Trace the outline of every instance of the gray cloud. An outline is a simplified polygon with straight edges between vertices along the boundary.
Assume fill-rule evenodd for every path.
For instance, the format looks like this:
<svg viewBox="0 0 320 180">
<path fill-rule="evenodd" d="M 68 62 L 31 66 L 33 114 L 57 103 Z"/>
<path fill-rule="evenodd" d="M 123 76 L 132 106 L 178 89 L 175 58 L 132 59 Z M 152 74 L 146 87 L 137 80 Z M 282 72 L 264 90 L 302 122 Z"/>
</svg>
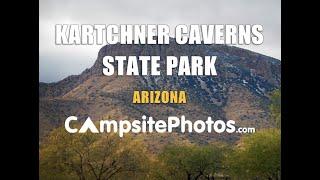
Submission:
<svg viewBox="0 0 320 180">
<path fill-rule="evenodd" d="M 54 45 L 54 25 L 63 23 L 112 24 L 167 24 L 173 27 L 178 24 L 262 24 L 264 28 L 264 43 L 258 46 L 250 45 L 241 47 L 247 49 L 280 59 L 281 57 L 281 0 L 203 0 L 199 1 L 189 0 L 117 0 L 113 1 L 91 0 L 40 0 L 40 17 L 39 21 L 40 25 L 39 49 L 40 53 L 40 81 L 49 82 L 56 81 L 72 74 L 78 74 L 86 68 L 90 67 L 93 63 L 100 46 L 67 46 L 58 47 Z"/>
</svg>

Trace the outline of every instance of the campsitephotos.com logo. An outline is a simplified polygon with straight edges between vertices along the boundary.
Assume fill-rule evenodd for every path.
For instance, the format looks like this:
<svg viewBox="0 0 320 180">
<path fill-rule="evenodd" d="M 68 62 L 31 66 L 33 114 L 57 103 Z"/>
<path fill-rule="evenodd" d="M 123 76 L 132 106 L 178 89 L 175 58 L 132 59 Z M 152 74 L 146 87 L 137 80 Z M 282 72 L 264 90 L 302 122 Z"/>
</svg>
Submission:
<svg viewBox="0 0 320 180">
<path fill-rule="evenodd" d="M 127 120 L 101 120 L 96 123 L 92 121 L 89 116 L 79 128 L 72 125 L 79 121 L 76 116 L 69 116 L 65 121 L 65 128 L 67 132 L 72 133 L 84 133 L 88 132 L 97 133 L 118 133 L 119 136 L 122 137 L 127 133 L 154 133 L 152 132 L 161 133 L 169 133 L 173 132 L 190 133 L 229 133 L 255 133 L 255 127 L 236 127 L 236 122 L 233 120 L 229 120 L 225 121 L 221 120 L 212 120 L 212 117 L 208 116 L 206 120 L 194 120 L 196 121 L 187 120 L 185 116 L 181 116 L 180 118 L 176 116 L 168 116 L 167 121 L 163 120 L 154 120 L 154 118 L 143 115 L 141 120 L 135 120 L 131 121 Z"/>
</svg>

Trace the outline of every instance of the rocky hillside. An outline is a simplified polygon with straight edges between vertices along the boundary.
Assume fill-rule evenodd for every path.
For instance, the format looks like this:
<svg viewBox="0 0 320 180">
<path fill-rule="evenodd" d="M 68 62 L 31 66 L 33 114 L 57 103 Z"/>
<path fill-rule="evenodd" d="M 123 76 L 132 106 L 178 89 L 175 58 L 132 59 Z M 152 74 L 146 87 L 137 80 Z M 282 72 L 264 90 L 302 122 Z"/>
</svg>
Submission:
<svg viewBox="0 0 320 180">
<path fill-rule="evenodd" d="M 221 119 L 234 119 L 239 126 L 252 126 L 258 128 L 271 126 L 268 116 L 268 94 L 273 90 L 280 87 L 281 73 L 281 62 L 276 59 L 236 47 L 221 45 L 177 45 L 172 38 L 169 45 L 107 45 L 100 50 L 95 64 L 78 75 L 70 76 L 58 82 L 49 84 L 43 83 L 39 84 L 40 108 L 39 116 L 40 120 L 40 138 L 47 134 L 52 128 L 63 124 L 66 117 L 73 115 L 83 118 L 89 116 L 93 119 L 99 120 L 110 116 L 114 119 L 139 119 L 143 114 L 152 116 L 157 119 L 165 118 L 169 115 L 185 115 L 189 119 L 194 120 L 204 118 L 209 115 Z M 163 60 L 167 56 L 190 56 L 194 55 L 201 56 L 217 56 L 216 67 L 218 76 L 165 76 L 165 72 L 161 72 L 161 76 L 103 76 L 102 71 L 102 58 L 107 55 L 113 56 L 126 55 L 146 56 L 150 55 L 161 56 Z M 183 105 L 161 105 L 157 104 L 141 105 L 135 105 L 131 104 L 133 91 L 138 89 L 175 90 L 186 90 L 188 97 L 188 103 Z M 181 134 L 182 138 L 203 143 L 216 139 L 230 141 L 237 140 L 237 135 L 197 134 Z M 164 64 L 165 60 L 160 62 Z"/>
</svg>

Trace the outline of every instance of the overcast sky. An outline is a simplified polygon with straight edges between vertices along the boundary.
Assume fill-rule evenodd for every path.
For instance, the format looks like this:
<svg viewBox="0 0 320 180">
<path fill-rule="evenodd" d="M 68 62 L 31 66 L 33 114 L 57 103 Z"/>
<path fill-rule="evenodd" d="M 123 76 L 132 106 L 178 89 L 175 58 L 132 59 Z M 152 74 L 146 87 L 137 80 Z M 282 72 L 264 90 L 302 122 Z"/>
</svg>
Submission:
<svg viewBox="0 0 320 180">
<path fill-rule="evenodd" d="M 263 25 L 264 44 L 260 45 L 249 45 L 240 47 L 247 49 L 280 59 L 281 57 L 281 0 L 179 0 L 116 0 L 112 1 L 102 0 L 40 0 L 39 19 L 39 44 L 40 82 L 53 82 L 58 81 L 70 75 L 81 73 L 85 68 L 91 67 L 96 59 L 99 50 L 101 46 L 92 45 L 88 46 L 83 45 L 79 46 L 56 46 L 54 41 L 55 39 L 54 29 L 56 24 L 159 24 L 167 24 L 174 28 L 178 24 L 259 24 Z"/>
</svg>

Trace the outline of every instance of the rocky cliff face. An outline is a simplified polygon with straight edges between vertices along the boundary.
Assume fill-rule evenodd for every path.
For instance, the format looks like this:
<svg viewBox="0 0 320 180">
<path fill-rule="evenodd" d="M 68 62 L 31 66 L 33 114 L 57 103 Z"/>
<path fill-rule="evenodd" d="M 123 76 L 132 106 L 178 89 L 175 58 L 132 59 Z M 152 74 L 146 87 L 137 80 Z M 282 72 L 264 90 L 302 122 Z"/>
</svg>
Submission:
<svg viewBox="0 0 320 180">
<path fill-rule="evenodd" d="M 165 118 L 169 115 L 184 115 L 188 118 L 194 120 L 204 118 L 209 115 L 221 119 L 232 119 L 237 121 L 237 125 L 250 126 L 258 128 L 267 127 L 272 125 L 268 119 L 268 96 L 271 91 L 280 87 L 281 75 L 281 62 L 276 59 L 235 47 L 220 45 L 177 45 L 172 38 L 169 45 L 107 45 L 100 50 L 95 64 L 90 68 L 75 76 L 70 76 L 56 83 L 46 84 L 41 82 L 39 87 L 40 103 L 40 136 L 44 135 L 53 127 L 63 124 L 66 117 L 73 115 L 83 117 L 89 116 L 97 120 L 109 116 L 115 119 L 119 118 L 138 119 L 144 114 L 152 116 L 157 119 Z M 166 76 L 164 71 L 160 76 L 103 76 L 102 71 L 102 60 L 105 55 L 116 56 L 126 56 L 133 55 L 137 56 L 148 55 L 161 56 L 162 60 L 167 56 L 217 56 L 216 64 L 217 76 Z M 186 90 L 188 97 L 188 103 L 184 105 L 135 105 L 131 104 L 133 90 Z M 199 134 L 183 135 L 194 141 L 206 142 L 216 138 L 229 141 L 237 139 L 237 135 Z M 162 72 L 166 66 L 161 64 Z M 164 64 L 165 60 L 160 62 Z"/>
</svg>

